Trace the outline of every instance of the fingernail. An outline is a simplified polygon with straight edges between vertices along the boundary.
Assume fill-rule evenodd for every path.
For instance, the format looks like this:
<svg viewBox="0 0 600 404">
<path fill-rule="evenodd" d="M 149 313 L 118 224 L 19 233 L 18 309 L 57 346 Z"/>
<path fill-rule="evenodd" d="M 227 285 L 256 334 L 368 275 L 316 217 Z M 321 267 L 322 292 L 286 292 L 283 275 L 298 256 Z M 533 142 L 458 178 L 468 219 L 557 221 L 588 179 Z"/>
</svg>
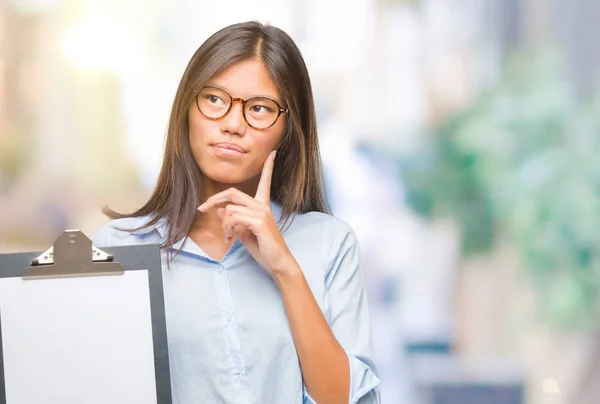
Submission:
<svg viewBox="0 0 600 404">
<path fill-rule="evenodd" d="M 205 205 L 206 204 L 202 204 L 196 209 L 202 212 Z"/>
</svg>

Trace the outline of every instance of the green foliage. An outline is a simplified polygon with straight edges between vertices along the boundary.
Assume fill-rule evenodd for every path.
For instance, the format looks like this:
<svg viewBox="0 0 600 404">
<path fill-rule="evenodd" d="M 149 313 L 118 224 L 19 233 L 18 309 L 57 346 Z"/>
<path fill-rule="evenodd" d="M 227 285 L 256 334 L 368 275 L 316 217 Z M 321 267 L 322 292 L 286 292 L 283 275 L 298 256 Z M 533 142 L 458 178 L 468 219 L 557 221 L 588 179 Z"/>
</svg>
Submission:
<svg viewBox="0 0 600 404">
<path fill-rule="evenodd" d="M 600 286 L 600 102 L 581 103 L 575 100 L 555 58 L 548 57 L 538 61 L 522 59 L 511 64 L 500 86 L 477 101 L 472 107 L 443 124 L 432 133 L 422 151 L 402 160 L 402 173 L 409 204 L 418 212 L 426 216 L 451 215 L 461 222 L 463 233 L 463 254 L 468 254 L 490 251 L 499 235 L 514 245 L 527 267 L 532 283 L 541 293 L 544 319 L 557 325 L 593 327 L 600 325 L 599 306 Z"/>
</svg>

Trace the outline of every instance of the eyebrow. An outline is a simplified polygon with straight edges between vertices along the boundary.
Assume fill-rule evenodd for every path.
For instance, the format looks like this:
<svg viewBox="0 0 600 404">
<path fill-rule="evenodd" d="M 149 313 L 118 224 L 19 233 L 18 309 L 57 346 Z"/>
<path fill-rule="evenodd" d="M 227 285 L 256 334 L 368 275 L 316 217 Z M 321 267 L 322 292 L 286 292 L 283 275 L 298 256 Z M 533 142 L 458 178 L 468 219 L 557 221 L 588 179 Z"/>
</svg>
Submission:
<svg viewBox="0 0 600 404">
<path fill-rule="evenodd" d="M 282 101 L 277 98 L 279 97 L 275 97 L 271 95 L 254 95 L 249 97 L 246 99 L 257 98 L 265 98 L 270 99 L 275 101 L 282 106 L 283 102 Z M 231 95 L 232 92 L 228 89 L 222 86 L 209 82 L 204 86 L 217 88 L 227 92 Z M 235 99 L 236 97 L 231 96 Z"/>
</svg>

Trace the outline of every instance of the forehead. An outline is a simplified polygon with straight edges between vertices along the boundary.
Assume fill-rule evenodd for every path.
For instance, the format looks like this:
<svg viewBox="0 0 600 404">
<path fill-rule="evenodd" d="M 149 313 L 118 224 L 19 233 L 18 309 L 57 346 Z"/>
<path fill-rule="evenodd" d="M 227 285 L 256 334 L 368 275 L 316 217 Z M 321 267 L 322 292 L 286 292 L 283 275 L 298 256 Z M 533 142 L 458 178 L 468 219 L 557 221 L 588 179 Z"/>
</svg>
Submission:
<svg viewBox="0 0 600 404">
<path fill-rule="evenodd" d="M 280 101 L 279 91 L 263 62 L 255 59 L 250 59 L 230 65 L 222 72 L 210 80 L 207 84 L 217 86 L 222 88 L 229 92 L 233 97 L 239 97 L 245 99 L 258 96 L 266 96 Z"/>
</svg>

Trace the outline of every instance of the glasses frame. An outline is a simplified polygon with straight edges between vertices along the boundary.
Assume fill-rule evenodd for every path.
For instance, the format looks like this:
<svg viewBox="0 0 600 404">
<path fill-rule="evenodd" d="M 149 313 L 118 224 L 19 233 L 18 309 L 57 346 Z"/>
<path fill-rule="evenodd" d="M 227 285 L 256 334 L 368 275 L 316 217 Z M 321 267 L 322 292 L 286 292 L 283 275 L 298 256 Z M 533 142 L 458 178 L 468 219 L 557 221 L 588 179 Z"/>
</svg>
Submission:
<svg viewBox="0 0 600 404">
<path fill-rule="evenodd" d="M 218 121 L 224 119 L 229 113 L 233 107 L 235 102 L 240 102 L 242 106 L 242 115 L 246 124 L 252 128 L 256 130 L 263 131 L 268 129 L 275 125 L 281 115 L 281 114 L 289 112 L 289 108 L 283 108 L 278 102 L 271 98 L 262 96 L 258 97 L 252 97 L 245 100 L 238 97 L 234 98 L 225 90 L 219 87 L 213 86 L 205 86 L 195 97 L 196 106 L 201 114 L 208 119 L 214 121 Z M 246 115 L 245 107 L 248 102 L 256 99 L 265 99 L 270 101 L 274 103 L 278 108 L 278 112 L 277 116 L 272 124 L 267 127 L 263 128 L 259 128 L 254 126 L 248 122 Z M 226 112 L 222 116 L 215 118 L 207 116 L 201 109 L 199 105 L 198 98 L 202 91 L 207 88 L 210 88 L 218 90 L 223 92 L 228 95 L 231 100 L 230 104 Z"/>
</svg>

